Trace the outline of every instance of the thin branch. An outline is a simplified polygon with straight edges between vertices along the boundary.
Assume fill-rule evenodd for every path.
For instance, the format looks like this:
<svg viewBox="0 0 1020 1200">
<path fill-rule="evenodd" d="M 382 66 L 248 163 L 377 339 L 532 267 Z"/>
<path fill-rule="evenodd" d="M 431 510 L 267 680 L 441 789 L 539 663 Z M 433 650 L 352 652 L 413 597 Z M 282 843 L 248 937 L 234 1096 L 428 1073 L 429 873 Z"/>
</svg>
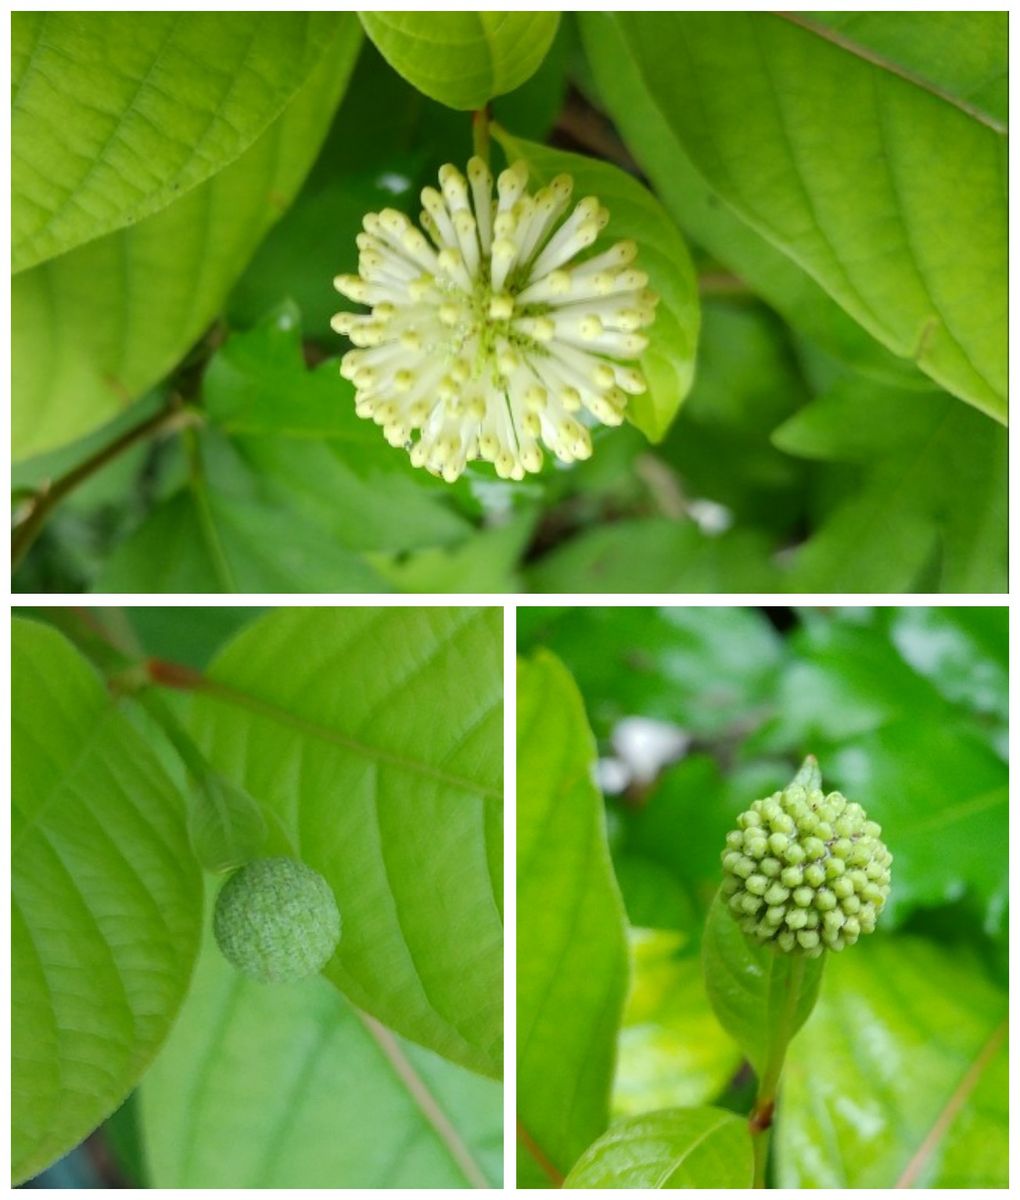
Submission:
<svg viewBox="0 0 1020 1200">
<path fill-rule="evenodd" d="M 175 403 L 128 430 L 84 461 L 54 481 L 45 483 L 26 500 L 16 513 L 12 538 L 12 570 L 18 567 L 37 538 L 54 510 L 66 496 L 110 462 L 135 445 L 148 438 L 177 432 L 198 422 L 200 418 L 194 410 L 185 408 Z"/>
<path fill-rule="evenodd" d="M 973 1091 L 986 1067 L 1002 1045 L 1007 1033 L 1008 1023 L 1005 1019 L 995 1030 L 962 1078 L 917 1150 L 912 1157 L 895 1185 L 897 1189 L 912 1188 L 926 1163 L 952 1123 L 961 1108 Z"/>
<path fill-rule="evenodd" d="M 394 1035 L 385 1027 L 367 1014 L 356 1008 L 356 1013 L 369 1033 L 374 1039 L 423 1115 L 436 1133 L 472 1187 L 482 1189 L 493 1187 L 435 1097 L 402 1050 Z"/>
<path fill-rule="evenodd" d="M 518 1136 L 528 1153 L 556 1188 L 562 1187 L 565 1177 L 547 1157 L 522 1122 L 518 1118 L 517 1125 Z"/>
</svg>

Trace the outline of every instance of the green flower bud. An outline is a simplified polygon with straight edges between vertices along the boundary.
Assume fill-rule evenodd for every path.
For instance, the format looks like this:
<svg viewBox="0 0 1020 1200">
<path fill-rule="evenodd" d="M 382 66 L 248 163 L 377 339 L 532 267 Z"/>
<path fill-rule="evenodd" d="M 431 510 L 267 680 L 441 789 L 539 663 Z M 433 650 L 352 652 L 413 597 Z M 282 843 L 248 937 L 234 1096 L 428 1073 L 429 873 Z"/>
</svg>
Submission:
<svg viewBox="0 0 1020 1200">
<path fill-rule="evenodd" d="M 889 895 L 892 857 L 881 840 L 881 830 L 859 804 L 848 802 L 839 792 L 824 794 L 816 761 L 809 757 L 793 782 L 784 791 L 755 802 L 737 818 L 737 829 L 728 834 L 723 855 L 723 892 L 743 931 L 758 942 L 772 945 L 784 952 L 817 956 L 827 949 L 838 950 L 857 941 L 862 934 L 872 932 Z"/>
<path fill-rule="evenodd" d="M 231 875 L 217 897 L 213 922 L 214 935 L 224 957 L 244 976 L 263 983 L 289 982 L 318 973 L 334 954 L 340 937 L 341 921 L 334 895 L 327 881 L 311 868 L 292 858 L 255 859 Z M 747 893 L 732 897 L 741 904 Z"/>
</svg>

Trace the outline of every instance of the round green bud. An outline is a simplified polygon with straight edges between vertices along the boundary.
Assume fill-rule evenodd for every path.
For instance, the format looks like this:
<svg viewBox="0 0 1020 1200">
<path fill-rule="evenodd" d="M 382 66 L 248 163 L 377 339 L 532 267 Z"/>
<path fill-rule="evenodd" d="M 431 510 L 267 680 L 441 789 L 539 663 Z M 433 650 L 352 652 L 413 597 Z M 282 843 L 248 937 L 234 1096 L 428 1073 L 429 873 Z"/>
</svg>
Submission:
<svg viewBox="0 0 1020 1200">
<path fill-rule="evenodd" d="M 881 840 L 881 830 L 860 805 L 846 800 L 839 792 L 823 793 L 816 762 L 810 758 L 789 788 L 753 803 L 736 821 L 737 828 L 727 835 L 723 857 L 723 893 L 741 928 L 749 937 L 785 952 L 816 956 L 826 949 L 839 950 L 872 931 L 889 895 L 892 857 Z"/>
<path fill-rule="evenodd" d="M 214 936 L 223 955 L 242 975 L 259 982 L 274 983 L 298 980 L 318 973 L 334 954 L 340 938 L 341 918 L 332 890 L 322 875 L 295 859 L 280 857 L 253 860 L 238 870 L 225 882 L 217 898 L 213 921 Z"/>
</svg>

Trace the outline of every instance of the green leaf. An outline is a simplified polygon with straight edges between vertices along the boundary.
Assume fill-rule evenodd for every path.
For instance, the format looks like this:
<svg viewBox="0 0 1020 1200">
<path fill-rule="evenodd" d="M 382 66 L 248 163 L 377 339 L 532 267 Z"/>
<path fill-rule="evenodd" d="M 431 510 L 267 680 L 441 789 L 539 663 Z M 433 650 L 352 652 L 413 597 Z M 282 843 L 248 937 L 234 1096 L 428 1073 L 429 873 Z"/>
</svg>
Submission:
<svg viewBox="0 0 1020 1200">
<path fill-rule="evenodd" d="M 17 272 L 159 211 L 236 159 L 277 117 L 305 81 L 334 35 L 341 18 L 338 13 L 148 12 L 18 12 L 12 19 L 12 266 Z"/>
<path fill-rule="evenodd" d="M 615 1124 L 607 1134 L 591 1146 L 568 1177 L 566 1188 L 750 1188 L 753 1180 L 753 1150 L 746 1119 L 720 1109 L 705 1107 L 669 1110 L 629 1118 Z"/>
<path fill-rule="evenodd" d="M 708 997 L 721 1024 L 734 1038 L 760 1078 L 781 1057 L 782 1051 L 809 1017 L 818 995 L 824 963 L 832 955 L 825 953 L 817 958 L 783 954 L 768 946 L 758 945 L 745 936 L 719 893 L 709 912 L 702 943 L 702 959 Z"/>
<path fill-rule="evenodd" d="M 105 421 L 169 372 L 209 323 L 264 234 L 293 198 L 314 158 L 353 63 L 360 34 L 353 17 L 341 24 L 308 78 L 281 114 L 233 163 L 157 213 L 19 274 L 13 282 L 13 438 L 16 457 L 25 457 L 73 440 Z"/>
<path fill-rule="evenodd" d="M 800 591 L 894 592 L 926 589 L 950 592 L 1003 592 L 1006 585 L 1007 431 L 941 394 L 923 400 L 898 392 L 880 392 L 858 380 L 815 402 L 779 429 L 776 441 L 786 449 L 839 460 L 875 455 L 842 501 L 822 519 L 816 531 L 798 551 L 787 587 Z"/>
<path fill-rule="evenodd" d="M 302 520 L 257 494 L 252 483 L 241 495 L 195 483 L 155 508 L 142 525 L 112 553 L 92 589 L 101 592 L 197 593 L 356 592 L 387 590 L 384 582 L 358 556 L 343 547 L 326 531 Z"/>
<path fill-rule="evenodd" d="M 740 1054 L 717 1021 L 708 1002 L 699 961 L 695 956 L 681 954 L 686 938 L 680 934 L 646 930 L 632 930 L 631 943 L 634 956 L 634 973 L 620 1032 L 619 1057 L 613 1092 L 613 1112 L 622 1115 L 637 1115 L 660 1109 L 705 1104 L 719 1094 L 740 1066 Z"/>
<path fill-rule="evenodd" d="M 657 607 L 572 607 L 547 619 L 537 639 L 563 659 L 577 680 L 598 737 L 609 736 L 614 725 L 629 714 L 671 721 L 705 738 L 730 737 L 772 701 L 784 659 L 784 645 L 761 611 L 744 607 L 661 606 Z M 710 794 L 719 784 L 718 772 L 706 756 L 694 756 L 676 768 L 689 783 L 691 795 Z"/>
<path fill-rule="evenodd" d="M 896 357 L 850 317 L 809 274 L 748 225 L 728 205 L 698 171 L 652 95 L 641 64 L 625 34 L 620 13 L 588 12 L 579 16 L 584 46 L 598 85 L 599 95 L 667 210 L 689 236 L 740 278 L 715 280 L 713 271 L 706 272 L 705 288 L 744 283 L 795 327 L 832 355 L 870 377 L 903 386 L 926 386 L 928 381 L 912 362 Z"/>
<path fill-rule="evenodd" d="M 388 1188 L 493 1187 L 501 1181 L 502 1088 L 399 1038 L 356 1009 L 321 978 L 270 987 L 247 981 L 225 962 L 208 936 L 192 988 L 169 1040 L 141 1087 L 145 1145 L 154 1188 Z"/>
<path fill-rule="evenodd" d="M 652 442 L 661 442 L 690 388 L 693 378 L 700 314 L 695 274 L 683 238 L 654 195 L 628 174 L 609 163 L 523 141 L 498 128 L 493 131 L 510 161 L 525 160 L 534 183 L 544 184 L 562 172 L 573 177 L 577 195 L 597 195 L 610 212 L 610 221 L 595 249 L 621 239 L 631 239 L 638 245 L 637 265 L 648 274 L 651 286 L 660 296 L 655 322 L 648 330 L 649 346 L 639 361 L 649 391 L 630 400 L 626 416 Z"/>
<path fill-rule="evenodd" d="M 542 1187 L 561 1180 L 581 1153 L 607 1126 L 616 1036 L 627 986 L 627 955 L 624 911 L 610 866 L 602 801 L 592 781 L 596 752 L 578 689 L 561 663 L 546 651 L 518 667 L 517 920 L 517 1011 L 518 1183 L 524 1187 Z"/>
<path fill-rule="evenodd" d="M 740 530 L 717 536 L 705 535 L 692 519 L 655 518 L 623 520 L 587 530 L 534 562 L 528 573 L 530 589 L 537 592 L 622 593 L 646 592 L 667 593 L 767 592 L 778 590 L 779 576 L 771 560 L 771 545 L 758 533 Z"/>
<path fill-rule="evenodd" d="M 559 24 L 558 12 L 428 12 L 360 12 L 365 31 L 391 66 L 425 95 L 457 110 L 481 109 L 492 98 L 517 88 L 536 72 L 551 45 Z"/>
<path fill-rule="evenodd" d="M 94 671 L 62 635 L 47 627 L 15 617 L 13 625 L 12 676 L 14 711 L 12 738 L 12 1155 L 14 1183 L 29 1178 L 76 1145 L 123 1102 L 166 1036 L 184 996 L 200 934 L 202 883 L 186 839 L 184 802 L 146 742 L 125 719 Z"/>
<path fill-rule="evenodd" d="M 775 1145 L 778 1188 L 1006 1188 L 1008 1184 L 1008 1063 L 1006 1045 L 1007 995 L 986 981 L 977 960 L 963 948 L 936 947 L 918 940 L 876 936 L 833 958 L 816 1012 L 793 1044 L 788 1058 Z"/>
<path fill-rule="evenodd" d="M 1006 288 L 1005 132 L 1002 124 L 820 24 L 775 14 L 687 14 L 629 13 L 616 19 L 652 98 L 699 171 L 738 216 L 806 270 L 860 324 L 898 356 L 912 358 L 934 381 L 998 420 L 1005 420 Z M 1005 41 L 994 49 L 1004 70 Z"/>
<path fill-rule="evenodd" d="M 452 1060 L 488 1075 L 500 1075 L 502 1023 L 502 614 L 498 609 L 295 608 L 278 610 L 251 624 L 218 656 L 209 671 L 216 688 L 195 700 L 192 727 L 211 764 L 249 792 L 280 825 L 301 858 L 328 880 L 343 916 L 344 936 L 325 973 L 350 1000 L 398 1032 Z"/>
</svg>

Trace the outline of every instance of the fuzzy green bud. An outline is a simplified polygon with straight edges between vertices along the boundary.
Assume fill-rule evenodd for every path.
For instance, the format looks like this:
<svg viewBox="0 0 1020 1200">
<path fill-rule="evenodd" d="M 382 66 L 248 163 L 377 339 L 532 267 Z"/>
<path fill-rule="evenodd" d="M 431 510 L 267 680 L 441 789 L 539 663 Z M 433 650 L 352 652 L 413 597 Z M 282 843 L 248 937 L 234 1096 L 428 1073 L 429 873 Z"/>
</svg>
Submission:
<svg viewBox="0 0 1020 1200">
<path fill-rule="evenodd" d="M 244 976 L 262 983 L 289 982 L 317 974 L 333 955 L 340 939 L 341 919 L 332 890 L 323 877 L 300 861 L 284 857 L 252 860 L 229 877 L 217 897 L 213 922 L 215 940 L 227 960 Z"/>
<path fill-rule="evenodd" d="M 746 935 L 788 953 L 799 953 L 814 957 L 829 949 L 838 951 L 872 930 L 889 894 L 892 857 L 881 839 L 881 829 L 858 804 L 849 802 L 838 792 L 824 794 L 816 761 L 809 757 L 793 782 L 783 791 L 756 801 L 736 819 L 737 829 L 727 835 L 722 890 L 730 910 Z"/>
</svg>

